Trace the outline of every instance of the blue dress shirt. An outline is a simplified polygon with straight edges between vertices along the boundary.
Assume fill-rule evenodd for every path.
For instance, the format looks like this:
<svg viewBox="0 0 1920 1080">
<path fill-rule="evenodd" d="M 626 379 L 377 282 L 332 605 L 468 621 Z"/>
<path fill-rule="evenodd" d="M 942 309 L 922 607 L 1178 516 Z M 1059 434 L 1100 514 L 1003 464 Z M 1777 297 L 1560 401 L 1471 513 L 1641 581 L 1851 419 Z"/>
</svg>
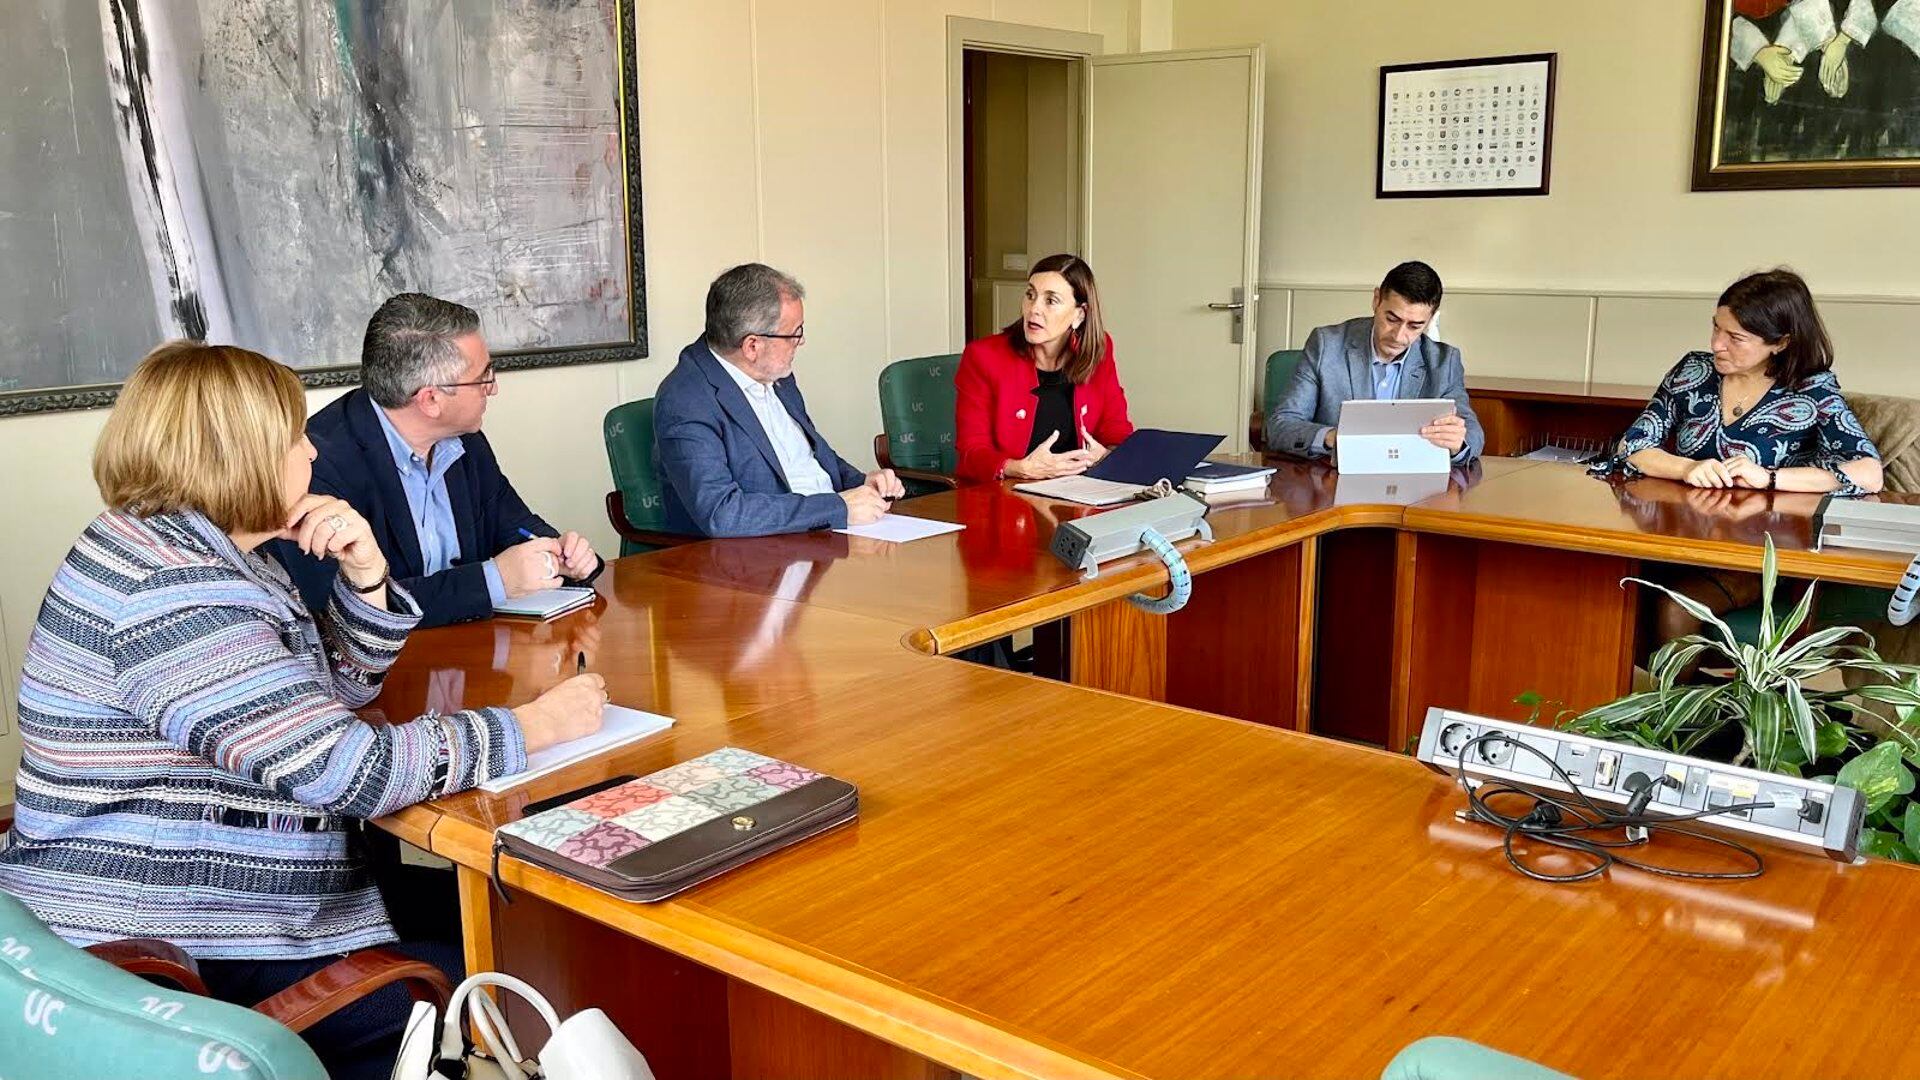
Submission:
<svg viewBox="0 0 1920 1080">
<path fill-rule="evenodd" d="M 423 460 L 399 433 L 384 410 L 376 405 L 374 412 L 381 425 L 393 456 L 419 541 L 425 573 L 430 575 L 446 570 L 461 552 L 446 483 L 446 472 L 465 454 L 465 446 L 459 436 L 448 436 L 433 444 L 428 459 Z M 491 602 L 497 606 L 506 599 L 504 585 L 495 562 L 489 559 L 483 566 Z"/>
<path fill-rule="evenodd" d="M 1376 353 L 1371 360 L 1371 371 L 1375 400 L 1394 400 L 1398 398 L 1404 363 L 1404 355 L 1392 361 L 1384 361 Z"/>
</svg>

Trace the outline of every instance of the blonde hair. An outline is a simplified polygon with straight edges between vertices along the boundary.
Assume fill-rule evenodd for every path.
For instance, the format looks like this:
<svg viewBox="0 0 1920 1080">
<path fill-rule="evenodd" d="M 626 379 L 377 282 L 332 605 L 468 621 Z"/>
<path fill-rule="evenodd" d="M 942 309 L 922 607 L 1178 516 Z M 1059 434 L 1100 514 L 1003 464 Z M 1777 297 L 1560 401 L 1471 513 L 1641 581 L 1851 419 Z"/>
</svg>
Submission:
<svg viewBox="0 0 1920 1080">
<path fill-rule="evenodd" d="M 284 457 L 305 430 L 306 399 L 298 378 L 289 368 L 255 352 L 233 346 L 171 340 L 149 352 L 128 378 L 97 442 L 93 458 L 93 475 L 106 506 L 144 516 L 167 512 L 198 511 L 226 532 L 271 532 L 284 526 L 287 506 L 281 480 Z"/>
</svg>

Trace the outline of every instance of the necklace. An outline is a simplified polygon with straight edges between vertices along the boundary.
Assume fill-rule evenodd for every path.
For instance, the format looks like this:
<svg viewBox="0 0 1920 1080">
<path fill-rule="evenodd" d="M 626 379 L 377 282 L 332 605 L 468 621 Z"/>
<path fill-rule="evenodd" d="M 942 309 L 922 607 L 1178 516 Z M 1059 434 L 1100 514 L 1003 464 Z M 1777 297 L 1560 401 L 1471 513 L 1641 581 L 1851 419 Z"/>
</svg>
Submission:
<svg viewBox="0 0 1920 1080">
<path fill-rule="evenodd" d="M 1764 383 L 1758 391 L 1750 395 L 1742 402 L 1731 404 L 1731 416 L 1737 420 L 1745 414 L 1770 387 L 1771 383 Z M 1726 399 L 1725 391 L 1723 382 L 1722 391 L 1722 399 Z"/>
</svg>

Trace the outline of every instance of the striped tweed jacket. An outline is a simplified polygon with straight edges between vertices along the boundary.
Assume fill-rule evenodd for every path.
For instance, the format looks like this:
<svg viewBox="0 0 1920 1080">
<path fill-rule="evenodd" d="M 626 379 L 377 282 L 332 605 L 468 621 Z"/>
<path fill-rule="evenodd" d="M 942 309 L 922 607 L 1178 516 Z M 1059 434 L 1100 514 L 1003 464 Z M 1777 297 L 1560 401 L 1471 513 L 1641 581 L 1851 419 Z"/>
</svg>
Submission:
<svg viewBox="0 0 1920 1080">
<path fill-rule="evenodd" d="M 349 711 L 371 701 L 420 612 L 410 595 L 390 587 L 390 611 L 373 608 L 341 583 L 316 622 L 278 563 L 261 554 L 243 553 L 213 523 L 193 512 L 145 518 L 110 511 L 91 522 L 54 577 L 29 641 L 18 697 L 24 753 L 19 769 L 15 825 L 0 841 L 0 883 L 62 936 L 79 944 L 141 935 L 169 940 L 201 958 L 309 958 L 395 940 L 381 898 L 349 842 L 350 819 L 371 818 L 523 768 L 526 754 L 517 722 L 507 709 L 485 708 L 376 727 Z"/>
</svg>

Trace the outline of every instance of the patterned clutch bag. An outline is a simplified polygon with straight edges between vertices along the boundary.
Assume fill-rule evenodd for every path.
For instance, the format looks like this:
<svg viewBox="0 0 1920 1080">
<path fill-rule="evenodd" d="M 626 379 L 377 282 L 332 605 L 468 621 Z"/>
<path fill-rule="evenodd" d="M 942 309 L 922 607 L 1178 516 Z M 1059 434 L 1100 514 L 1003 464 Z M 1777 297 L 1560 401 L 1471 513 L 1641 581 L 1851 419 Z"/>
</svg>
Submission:
<svg viewBox="0 0 1920 1080">
<path fill-rule="evenodd" d="M 495 865 L 503 851 L 626 899 L 645 902 L 663 899 L 750 860 L 854 819 L 858 811 L 858 789 L 844 781 L 746 750 L 727 747 L 529 816 L 495 830 Z"/>
</svg>

